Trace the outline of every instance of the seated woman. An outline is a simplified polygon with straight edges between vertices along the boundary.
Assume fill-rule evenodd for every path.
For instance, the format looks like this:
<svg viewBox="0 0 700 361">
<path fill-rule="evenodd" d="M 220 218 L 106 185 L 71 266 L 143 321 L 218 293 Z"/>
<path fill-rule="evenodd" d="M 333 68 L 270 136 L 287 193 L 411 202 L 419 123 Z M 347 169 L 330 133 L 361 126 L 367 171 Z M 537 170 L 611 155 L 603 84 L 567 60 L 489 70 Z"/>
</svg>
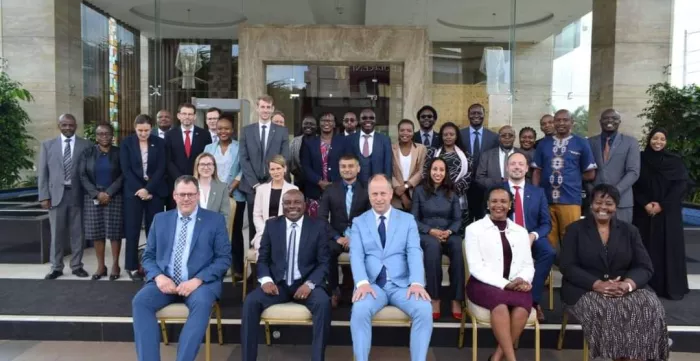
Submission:
<svg viewBox="0 0 700 361">
<path fill-rule="evenodd" d="M 230 211 L 230 202 L 228 194 L 228 187 L 226 183 L 222 182 L 218 179 L 216 161 L 213 155 L 209 153 L 202 153 L 195 159 L 194 168 L 194 177 L 198 179 L 199 183 L 199 192 L 200 196 L 199 203 L 199 207 L 219 213 L 225 217 L 227 224 Z"/>
<path fill-rule="evenodd" d="M 282 200 L 282 195 L 291 189 L 298 189 L 298 187 L 286 181 L 284 177 L 287 170 L 285 158 L 281 155 L 276 155 L 270 159 L 268 164 L 269 168 L 268 170 L 271 181 L 260 185 L 256 188 L 256 192 L 253 213 L 253 219 L 256 233 L 251 243 L 257 254 L 264 230 L 266 221 L 270 218 L 282 215 L 283 210 L 281 206 Z"/>
<path fill-rule="evenodd" d="M 466 287 L 467 298 L 474 304 L 490 310 L 492 330 L 498 343 L 497 349 L 489 359 L 497 361 L 503 360 L 512 361 L 516 360 L 515 356 L 514 343 L 520 336 L 525 326 L 532 308 L 531 283 L 535 272 L 531 253 L 529 236 L 527 230 L 508 219 L 514 198 L 507 188 L 499 185 L 491 188 L 486 192 L 488 215 L 466 227 L 465 244 L 468 267 L 471 275 Z"/>
<path fill-rule="evenodd" d="M 433 158 L 429 165 L 429 176 L 414 190 L 412 205 L 412 213 L 416 220 L 420 234 L 420 241 L 424 254 L 424 260 L 426 280 L 426 289 L 432 299 L 433 319 L 438 319 L 440 315 L 440 289 L 442 282 L 442 254 L 447 254 L 450 260 L 449 272 L 450 284 L 450 294 L 452 298 L 451 310 L 454 318 L 461 319 L 461 302 L 464 298 L 464 292 L 465 274 L 461 238 L 459 234 L 459 229 L 461 222 L 461 209 L 458 198 L 453 189 L 448 167 L 442 158 Z"/>
<path fill-rule="evenodd" d="M 569 312 L 580 321 L 584 334 L 590 346 L 591 358 L 602 358 L 620 360 L 667 360 L 669 355 L 667 331 L 664 308 L 654 293 L 644 289 L 653 274 L 653 267 L 636 227 L 616 219 L 615 212 L 621 195 L 613 185 L 601 184 L 592 189 L 591 215 L 570 225 L 566 232 L 560 257 L 560 269 L 563 275 L 561 293 L 562 299 Z"/>
</svg>

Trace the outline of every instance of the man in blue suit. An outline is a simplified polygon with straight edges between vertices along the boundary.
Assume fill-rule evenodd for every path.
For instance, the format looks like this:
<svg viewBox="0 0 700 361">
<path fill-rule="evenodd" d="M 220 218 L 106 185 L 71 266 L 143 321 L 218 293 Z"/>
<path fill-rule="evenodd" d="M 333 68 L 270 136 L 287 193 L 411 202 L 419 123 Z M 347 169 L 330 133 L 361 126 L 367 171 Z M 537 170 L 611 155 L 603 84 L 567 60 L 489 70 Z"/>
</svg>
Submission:
<svg viewBox="0 0 700 361">
<path fill-rule="evenodd" d="M 423 257 L 417 225 L 413 216 L 391 207 L 393 191 L 390 179 L 382 174 L 373 176 L 369 181 L 368 190 L 372 209 L 355 218 L 350 233 L 351 244 L 350 249 L 351 268 L 356 284 L 350 321 L 354 355 L 357 361 L 368 361 L 372 335 L 372 317 L 387 305 L 392 305 L 402 310 L 412 319 L 411 329 L 410 350 L 412 361 L 425 361 L 429 347 L 433 325 L 430 297 L 424 287 L 425 277 L 424 272 Z"/>
<path fill-rule="evenodd" d="M 374 111 L 370 109 L 365 109 L 361 112 L 360 121 L 361 131 L 355 133 L 347 137 L 345 146 L 347 150 L 356 155 L 360 161 L 360 170 L 359 179 L 364 186 L 372 176 L 378 174 L 384 174 L 391 179 L 392 175 L 392 161 L 393 155 L 391 147 L 391 142 L 388 136 L 375 131 L 376 121 L 376 116 Z"/>
<path fill-rule="evenodd" d="M 527 183 L 525 177 L 528 171 L 527 159 L 524 154 L 516 152 L 509 156 L 507 165 L 508 175 L 507 185 L 514 196 L 513 213 L 511 217 L 514 222 L 526 228 L 530 236 L 531 247 L 535 268 L 535 272 L 532 284 L 532 291 L 533 305 L 537 310 L 538 319 L 544 321 L 544 315 L 539 304 L 543 291 L 544 285 L 556 256 L 556 252 L 549 242 L 547 237 L 551 230 L 551 220 L 548 206 L 548 202 L 543 189 Z"/>
<path fill-rule="evenodd" d="M 241 339 L 242 361 L 257 361 L 257 339 L 261 313 L 267 308 L 273 305 L 292 301 L 305 305 L 312 314 L 313 333 L 312 344 L 312 361 L 324 361 L 325 348 L 331 325 L 331 304 L 326 288 L 326 279 L 328 275 L 330 255 L 327 242 L 325 224 L 319 220 L 303 216 L 306 209 L 303 193 L 298 190 L 290 190 L 283 195 L 282 202 L 284 217 L 276 217 L 267 221 L 262 237 L 257 266 L 257 273 L 261 286 L 247 296 L 243 305 Z"/>
<path fill-rule="evenodd" d="M 189 310 L 189 316 L 180 335 L 177 356 L 177 361 L 191 361 L 195 359 L 209 322 L 213 304 L 221 295 L 222 281 L 231 264 L 231 248 L 224 217 L 218 213 L 199 208 L 199 187 L 196 178 L 186 175 L 178 178 L 175 182 L 173 196 L 177 205 L 176 209 L 155 215 L 150 231 L 142 263 L 146 273 L 146 284 L 135 296 L 132 302 L 134 336 L 138 360 L 145 361 L 160 360 L 159 350 L 160 332 L 155 314 L 160 309 L 174 302 L 184 302 Z"/>
</svg>

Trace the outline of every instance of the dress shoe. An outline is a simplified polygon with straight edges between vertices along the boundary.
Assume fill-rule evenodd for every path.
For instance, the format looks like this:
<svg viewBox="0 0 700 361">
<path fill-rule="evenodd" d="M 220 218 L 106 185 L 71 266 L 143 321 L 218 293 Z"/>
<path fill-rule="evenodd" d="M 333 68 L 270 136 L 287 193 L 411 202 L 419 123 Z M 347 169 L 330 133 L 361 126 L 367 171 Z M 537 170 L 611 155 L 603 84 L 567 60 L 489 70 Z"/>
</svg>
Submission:
<svg viewBox="0 0 700 361">
<path fill-rule="evenodd" d="M 83 278 L 89 277 L 89 275 L 83 268 L 79 268 L 72 271 L 72 274 L 78 277 Z"/>
<path fill-rule="evenodd" d="M 64 272 L 55 270 L 50 273 L 46 275 L 44 279 L 47 280 L 54 280 L 63 275 L 63 273 Z"/>
<path fill-rule="evenodd" d="M 441 313 L 439 312 L 433 312 L 432 315 L 433 320 L 437 320 L 441 317 Z"/>
<path fill-rule="evenodd" d="M 452 315 L 454 319 L 459 320 L 461 321 L 463 316 L 463 315 L 464 314 L 460 313 L 453 312 Z"/>
<path fill-rule="evenodd" d="M 103 271 L 103 272 L 93 274 L 91 278 L 93 280 L 98 280 L 102 278 L 107 276 L 107 271 L 105 267 Z"/>
<path fill-rule="evenodd" d="M 112 281 L 116 280 L 120 278 L 121 269 L 119 268 L 117 268 L 115 273 L 114 268 L 113 270 L 109 277 L 109 280 Z"/>
<path fill-rule="evenodd" d="M 538 321 L 541 323 L 545 321 L 545 316 L 542 309 L 540 305 L 537 305 L 536 308 L 536 312 Z"/>
<path fill-rule="evenodd" d="M 143 281 L 143 276 L 137 271 L 127 271 L 128 274 L 132 281 L 139 282 L 139 281 Z"/>
</svg>

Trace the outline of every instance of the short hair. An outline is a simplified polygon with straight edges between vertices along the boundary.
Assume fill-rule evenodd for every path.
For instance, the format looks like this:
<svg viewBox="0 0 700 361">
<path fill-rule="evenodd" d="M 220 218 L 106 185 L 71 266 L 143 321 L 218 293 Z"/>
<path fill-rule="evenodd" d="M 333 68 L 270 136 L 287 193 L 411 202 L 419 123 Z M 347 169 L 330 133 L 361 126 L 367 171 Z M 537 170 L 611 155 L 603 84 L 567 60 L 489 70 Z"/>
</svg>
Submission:
<svg viewBox="0 0 700 361">
<path fill-rule="evenodd" d="M 562 113 L 566 113 L 568 118 L 571 119 L 572 119 L 572 113 L 567 109 L 559 109 L 561 110 L 557 110 L 554 115 L 556 119 L 556 115 Z"/>
<path fill-rule="evenodd" d="M 326 116 L 328 116 L 332 117 L 333 121 L 337 120 L 336 119 L 335 115 L 331 112 L 323 112 L 319 117 L 319 122 L 320 120 L 320 119 Z"/>
<path fill-rule="evenodd" d="M 531 127 L 524 127 L 519 131 L 519 135 L 517 136 L 521 137 L 524 133 L 529 131 L 533 133 L 535 139 L 536 137 L 537 139 L 537 133 L 535 129 Z"/>
<path fill-rule="evenodd" d="M 221 117 L 223 113 L 220 108 L 215 107 L 211 107 L 206 110 L 205 114 L 208 113 L 213 112 L 217 112 L 220 117 Z"/>
<path fill-rule="evenodd" d="M 543 114 L 540 118 L 540 122 L 546 117 L 553 117 L 553 115 L 548 113 L 547 114 Z"/>
<path fill-rule="evenodd" d="M 283 117 L 281 118 L 286 118 L 285 114 L 282 111 L 276 110 L 271 114 L 271 118 L 277 115 L 279 115 Z"/>
<path fill-rule="evenodd" d="M 382 173 L 378 173 L 371 176 L 368 181 L 367 184 L 369 187 L 369 184 L 378 179 L 382 179 L 385 180 L 389 188 L 392 188 L 392 184 L 391 180 L 386 174 Z"/>
<path fill-rule="evenodd" d="M 468 109 L 468 113 L 474 108 L 479 107 L 483 110 L 485 111 L 485 107 L 481 104 L 479 103 L 475 103 L 471 105 L 470 106 Z"/>
<path fill-rule="evenodd" d="M 234 125 L 234 121 L 232 117 L 233 116 L 227 115 L 221 115 L 218 120 L 217 123 L 221 121 L 226 121 L 230 122 L 232 126 Z"/>
<path fill-rule="evenodd" d="M 196 157 L 194 164 L 193 174 L 195 178 L 199 178 L 198 166 L 202 158 L 209 157 L 213 162 L 214 169 L 213 170 L 212 178 L 216 180 L 219 180 L 217 174 L 217 165 L 215 157 L 210 153 L 204 152 L 202 153 Z"/>
<path fill-rule="evenodd" d="M 285 167 L 287 166 L 286 161 L 283 155 L 279 154 L 276 155 L 269 159 L 268 163 L 268 167 L 269 169 L 269 165 L 273 163 L 279 165 L 283 167 Z"/>
<path fill-rule="evenodd" d="M 357 115 L 356 113 L 352 111 L 347 111 L 349 112 L 345 112 L 343 115 L 343 119 L 345 119 L 345 115 L 346 116 L 349 114 L 351 114 L 355 116 L 355 117 L 357 121 Z"/>
<path fill-rule="evenodd" d="M 187 184 L 194 184 L 194 185 L 198 190 L 199 188 L 199 183 L 197 179 L 192 175 L 182 175 L 177 178 L 174 183 L 174 189 L 180 184 L 182 183 Z"/>
<path fill-rule="evenodd" d="M 432 112 L 433 114 L 433 119 L 436 120 L 437 120 L 438 116 L 436 109 L 429 105 L 425 105 L 421 107 L 416 114 L 416 119 L 420 119 L 420 115 L 423 111 L 428 110 Z"/>
<path fill-rule="evenodd" d="M 529 167 L 528 161 L 528 157 L 525 153 L 518 151 L 514 151 L 507 157 L 506 162 L 509 162 L 511 158 L 519 154 L 525 158 L 526 165 L 528 165 Z"/>
<path fill-rule="evenodd" d="M 346 153 L 339 158 L 339 161 L 355 160 L 359 165 L 359 159 L 355 154 L 351 153 Z"/>
<path fill-rule="evenodd" d="M 499 134 L 500 134 L 502 130 L 503 131 L 508 129 L 513 130 L 513 133 L 515 133 L 514 128 L 510 125 L 503 125 L 503 126 L 499 128 L 498 133 Z"/>
<path fill-rule="evenodd" d="M 181 103 L 178 107 L 178 113 L 180 113 L 183 108 L 191 108 L 195 113 L 197 109 L 196 108 L 193 104 L 189 103 Z"/>
<path fill-rule="evenodd" d="M 371 112 L 376 114 L 375 110 L 372 108 L 363 108 L 360 113 L 361 114 L 365 112 Z"/>
<path fill-rule="evenodd" d="M 65 114 L 61 114 L 58 118 L 58 122 L 60 122 L 63 118 L 72 120 L 77 123 L 77 121 L 76 117 L 72 114 L 68 113 L 63 113 Z"/>
<path fill-rule="evenodd" d="M 134 123 L 135 127 L 136 125 L 147 124 L 153 127 L 153 119 L 147 114 L 140 114 L 136 116 Z"/>
<path fill-rule="evenodd" d="M 490 197 L 491 194 L 495 191 L 500 190 L 504 191 L 508 194 L 509 200 L 511 203 L 514 201 L 514 197 L 509 188 L 504 185 L 499 184 L 488 188 L 488 189 L 485 194 L 485 197 L 486 213 L 491 213 L 488 209 L 488 204 Z M 512 206 L 511 208 L 507 213 L 507 217 L 510 217 L 514 211 Z"/>
<path fill-rule="evenodd" d="M 112 135 L 113 135 L 115 131 L 113 126 L 111 123 L 107 122 L 104 122 L 96 124 L 94 129 L 96 134 L 98 128 L 103 127 L 108 129 Z"/>
<path fill-rule="evenodd" d="M 618 206 L 620 201 L 620 194 L 616 187 L 612 185 L 603 183 L 595 186 L 591 191 L 590 197 L 592 202 L 593 198 L 595 198 L 597 194 L 601 197 L 610 196 L 608 197 L 612 198 L 616 206 Z"/>
<path fill-rule="evenodd" d="M 412 121 L 408 119 L 402 119 L 397 125 L 397 129 L 400 129 L 401 125 L 406 124 L 412 125 L 410 126 L 412 127 L 410 128 L 415 129 L 415 125 L 414 125 L 413 121 Z"/>
<path fill-rule="evenodd" d="M 274 100 L 272 96 L 265 94 L 264 95 L 258 96 L 258 97 L 256 101 L 256 105 L 259 104 L 260 101 L 263 101 L 272 105 L 274 104 Z"/>
<path fill-rule="evenodd" d="M 439 132 L 440 139 L 442 140 L 442 134 L 445 128 L 451 127 L 455 129 L 456 135 L 455 146 L 459 147 L 463 147 L 463 145 L 460 133 L 461 133 L 459 128 L 455 123 L 451 122 L 446 122 L 440 127 Z M 468 150 L 462 150 L 466 152 Z"/>
</svg>

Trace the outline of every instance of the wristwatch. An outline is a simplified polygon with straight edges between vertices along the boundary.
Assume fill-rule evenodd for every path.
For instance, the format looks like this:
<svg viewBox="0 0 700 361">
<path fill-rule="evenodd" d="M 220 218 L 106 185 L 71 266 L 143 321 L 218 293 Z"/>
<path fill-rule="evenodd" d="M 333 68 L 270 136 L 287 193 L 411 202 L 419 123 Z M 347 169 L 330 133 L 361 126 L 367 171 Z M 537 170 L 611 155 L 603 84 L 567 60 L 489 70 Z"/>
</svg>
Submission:
<svg viewBox="0 0 700 361">
<path fill-rule="evenodd" d="M 404 187 L 405 189 L 409 189 L 410 187 L 408 183 L 404 183 Z"/>
<path fill-rule="evenodd" d="M 315 288 L 315 284 L 310 281 L 308 281 L 304 283 L 309 287 L 310 290 L 314 290 Z"/>
</svg>

